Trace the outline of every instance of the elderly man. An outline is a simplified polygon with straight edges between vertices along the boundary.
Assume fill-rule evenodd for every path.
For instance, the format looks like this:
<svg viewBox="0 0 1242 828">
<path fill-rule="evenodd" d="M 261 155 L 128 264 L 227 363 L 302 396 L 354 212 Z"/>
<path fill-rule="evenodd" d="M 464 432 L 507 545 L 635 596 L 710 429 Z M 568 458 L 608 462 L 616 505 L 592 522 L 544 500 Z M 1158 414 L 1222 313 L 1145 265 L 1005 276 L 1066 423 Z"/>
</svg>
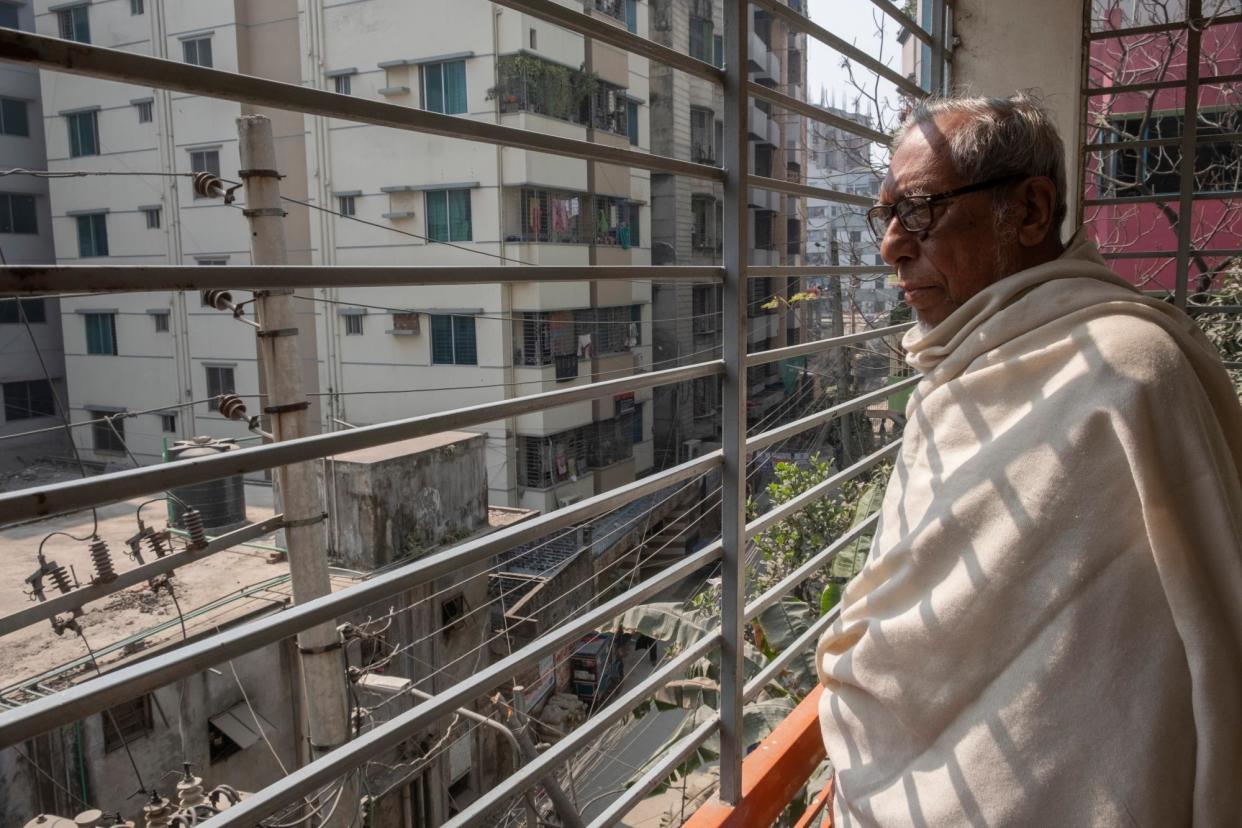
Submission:
<svg viewBox="0 0 1242 828">
<path fill-rule="evenodd" d="M 925 374 L 909 403 L 904 441 L 885 498 L 870 561 L 845 592 L 840 614 L 818 645 L 823 736 L 836 771 L 835 815 L 839 825 L 944 826 L 1242 825 L 1242 411 L 1214 350 L 1183 312 L 1141 295 L 1111 272 L 1082 231 L 1064 246 L 1057 231 L 1066 212 L 1064 149 L 1047 113 L 1027 96 L 1005 99 L 942 99 L 918 106 L 896 137 L 890 170 L 869 220 L 919 322 L 904 338 L 909 362 Z"/>
</svg>

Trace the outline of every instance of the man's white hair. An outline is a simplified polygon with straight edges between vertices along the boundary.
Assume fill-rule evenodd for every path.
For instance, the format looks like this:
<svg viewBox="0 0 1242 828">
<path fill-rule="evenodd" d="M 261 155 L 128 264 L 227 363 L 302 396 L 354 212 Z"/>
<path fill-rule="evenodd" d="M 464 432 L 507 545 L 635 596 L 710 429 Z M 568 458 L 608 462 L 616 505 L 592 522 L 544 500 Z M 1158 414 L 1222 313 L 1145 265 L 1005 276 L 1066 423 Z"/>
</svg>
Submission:
<svg viewBox="0 0 1242 828">
<path fill-rule="evenodd" d="M 966 182 L 971 183 L 1020 174 L 1028 177 L 1043 176 L 1051 179 L 1057 192 L 1051 227 L 1056 233 L 1067 213 L 1066 166 L 1064 145 L 1050 114 L 1037 97 L 1024 91 L 1008 97 L 932 97 L 916 103 L 894 137 L 893 150 L 897 148 L 912 129 L 933 124 L 939 118 L 950 115 L 965 116 L 964 122 L 948 136 L 950 160 L 959 176 Z M 997 208 L 1004 209 L 1006 190 L 1001 188 L 994 197 Z"/>
</svg>

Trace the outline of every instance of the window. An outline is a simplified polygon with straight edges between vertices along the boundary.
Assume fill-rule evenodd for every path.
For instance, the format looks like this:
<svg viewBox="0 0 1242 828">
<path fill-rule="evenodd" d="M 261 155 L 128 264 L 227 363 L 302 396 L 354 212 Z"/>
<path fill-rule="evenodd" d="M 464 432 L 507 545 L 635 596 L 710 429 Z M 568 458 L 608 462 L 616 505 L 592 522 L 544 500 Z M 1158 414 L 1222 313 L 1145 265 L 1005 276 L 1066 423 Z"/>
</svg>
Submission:
<svg viewBox="0 0 1242 828">
<path fill-rule="evenodd" d="M 145 4 L 144 0 L 130 0 L 131 11 L 131 15 L 141 15 L 145 13 Z"/>
<path fill-rule="evenodd" d="M 754 212 L 754 248 L 761 250 L 773 250 L 773 222 L 774 212 L 765 210 L 759 210 Z"/>
<path fill-rule="evenodd" d="M 161 226 L 161 208 L 142 208 L 145 217 L 147 229 L 159 229 Z"/>
<path fill-rule="evenodd" d="M 627 30 L 631 33 L 637 33 L 637 0 L 625 0 L 625 19 Z"/>
<path fill-rule="evenodd" d="M 637 146 L 639 142 L 638 103 L 632 100 L 627 102 L 627 123 L 629 143 L 633 146 Z"/>
<path fill-rule="evenodd" d="M 643 440 L 643 403 L 637 403 L 631 416 L 632 422 L 632 430 L 631 439 L 633 443 L 641 443 Z"/>
<path fill-rule="evenodd" d="M 154 729 L 151 705 L 151 698 L 149 694 L 116 706 L 102 714 L 102 724 L 104 735 L 104 753 L 110 753 L 141 738 Z"/>
<path fill-rule="evenodd" d="M 185 63 L 206 67 L 213 67 L 211 37 L 206 37 L 185 40 L 182 42 L 184 59 Z"/>
<path fill-rule="evenodd" d="M 109 256 L 107 237 L 106 218 L 105 213 L 95 213 L 76 216 L 80 258 Z"/>
<path fill-rule="evenodd" d="M 691 107 L 690 113 L 691 135 L 691 161 L 714 164 L 716 159 L 713 138 L 713 112 L 707 108 Z"/>
<path fill-rule="evenodd" d="M 37 234 L 37 227 L 35 201 L 35 197 L 31 195 L 0 193 L 0 233 L 25 234 Z"/>
<path fill-rule="evenodd" d="M 27 137 L 29 136 L 29 127 L 26 101 L 9 98 L 0 98 L 0 134 Z"/>
<path fill-rule="evenodd" d="M 0 3 L 0 28 L 7 28 L 16 30 L 20 28 L 18 16 L 18 7 L 9 3 Z"/>
<path fill-rule="evenodd" d="M 338 211 L 341 216 L 354 216 L 356 212 L 355 196 L 338 196 Z"/>
<path fill-rule="evenodd" d="M 116 411 L 97 410 L 88 408 L 87 412 L 91 420 L 92 438 L 94 450 L 98 452 L 125 453 L 126 449 L 124 438 L 124 419 L 120 417 L 115 417 Z M 119 717 L 117 724 L 121 724 Z"/>
<path fill-rule="evenodd" d="M 218 396 L 235 393 L 234 369 L 230 367 L 218 366 L 205 366 L 208 403 L 208 411 L 219 411 L 219 403 Z"/>
<path fill-rule="evenodd" d="M 79 157 L 99 154 L 98 111 L 87 112 L 73 113 L 65 115 L 68 128 L 70 157 Z"/>
<path fill-rule="evenodd" d="M 137 111 L 139 123 L 148 123 L 153 121 L 153 101 L 138 101 L 135 105 Z"/>
<path fill-rule="evenodd" d="M 154 322 L 154 330 L 158 333 L 165 333 L 170 331 L 170 314 L 166 310 L 152 314 Z"/>
<path fill-rule="evenodd" d="M 712 62 L 714 56 L 712 52 L 714 47 L 713 30 L 712 20 L 692 15 L 690 19 L 689 52 L 690 56 L 704 62 Z"/>
<path fill-rule="evenodd" d="M 714 197 L 703 195 L 692 195 L 691 200 L 692 221 L 691 228 L 691 240 L 693 248 L 711 250 L 716 248 L 715 201 Z"/>
<path fill-rule="evenodd" d="M 470 189 L 459 190 L 434 190 L 425 192 L 426 218 L 426 235 L 430 241 L 470 241 L 472 237 L 471 206 Z"/>
<path fill-rule="evenodd" d="M 57 12 L 59 35 L 62 39 L 72 40 L 83 43 L 90 43 L 90 33 L 88 7 L 85 4 L 68 9 L 62 9 Z"/>
<path fill-rule="evenodd" d="M 422 94 L 423 108 L 430 111 L 446 114 L 459 114 L 467 112 L 465 60 L 425 64 L 422 68 Z"/>
<path fill-rule="evenodd" d="M 436 315 L 431 315 L 432 341 L 431 347 L 433 364 L 476 365 L 477 361 L 475 326 L 475 318 L 471 315 Z"/>
<path fill-rule="evenodd" d="M 715 35 L 713 38 L 713 64 L 718 68 L 724 68 L 723 49 L 723 39 L 721 35 Z"/>
<path fill-rule="evenodd" d="M 5 422 L 9 421 L 51 416 L 55 415 L 55 404 L 51 384 L 45 379 L 2 383 Z"/>
<path fill-rule="evenodd" d="M 533 26 L 529 30 L 529 47 L 532 51 L 537 49 L 537 39 L 536 30 Z"/>
<path fill-rule="evenodd" d="M 0 302 L 0 324 L 18 324 L 27 321 L 33 323 L 41 323 L 46 322 L 46 311 L 43 299 L 39 298 L 14 300 L 8 298 Z"/>
<path fill-rule="evenodd" d="M 208 172 L 217 177 L 220 176 L 219 149 L 206 149 L 190 151 L 190 172 Z"/>
<path fill-rule="evenodd" d="M 1101 189 L 1113 196 L 1160 195 L 1177 193 L 1180 189 L 1181 148 L 1178 144 L 1111 151 L 1106 158 L 1104 169 L 1110 175 L 1101 181 Z M 1195 193 L 1238 190 L 1235 176 L 1242 149 L 1238 142 L 1226 139 L 1213 141 L 1212 136 L 1237 132 L 1236 115 L 1231 111 L 1207 111 L 1200 109 L 1194 160 Z M 1108 142 L 1181 138 L 1185 115 L 1180 114 L 1115 120 L 1110 130 L 1100 130 L 1101 140 Z"/>
<path fill-rule="evenodd" d="M 345 324 L 345 331 L 346 335 L 362 335 L 364 332 L 363 324 L 364 316 L 361 314 L 350 314 L 344 316 Z"/>
<path fill-rule="evenodd" d="M 161 430 L 166 433 L 176 433 L 177 429 L 177 419 L 175 414 L 160 414 Z"/>
<path fill-rule="evenodd" d="M 350 74 L 338 75 L 333 77 L 334 85 L 334 91 L 339 94 L 350 95 L 352 86 L 351 75 Z"/>
<path fill-rule="evenodd" d="M 227 258 L 197 258 L 195 263 L 199 266 L 227 266 L 228 260 Z M 205 300 L 203 305 L 206 306 Z"/>
<path fill-rule="evenodd" d="M 114 355 L 118 354 L 117 347 L 115 313 L 84 313 L 86 336 L 87 354 Z"/>
</svg>

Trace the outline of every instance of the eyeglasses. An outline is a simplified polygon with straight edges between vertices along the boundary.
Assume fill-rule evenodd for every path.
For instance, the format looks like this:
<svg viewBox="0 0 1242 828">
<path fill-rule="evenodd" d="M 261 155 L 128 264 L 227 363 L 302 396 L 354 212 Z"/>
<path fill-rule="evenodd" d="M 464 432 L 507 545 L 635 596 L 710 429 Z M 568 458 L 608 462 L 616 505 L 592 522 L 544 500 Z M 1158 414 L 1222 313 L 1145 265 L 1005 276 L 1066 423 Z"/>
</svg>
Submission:
<svg viewBox="0 0 1242 828">
<path fill-rule="evenodd" d="M 877 243 L 884 238 L 891 221 L 895 216 L 906 231 L 914 233 L 928 230 L 933 222 L 932 204 L 948 199 L 973 192 L 989 189 L 1028 177 L 1019 173 L 968 185 L 938 194 L 922 196 L 907 196 L 890 205 L 877 205 L 869 209 L 866 214 L 867 222 Z"/>
</svg>

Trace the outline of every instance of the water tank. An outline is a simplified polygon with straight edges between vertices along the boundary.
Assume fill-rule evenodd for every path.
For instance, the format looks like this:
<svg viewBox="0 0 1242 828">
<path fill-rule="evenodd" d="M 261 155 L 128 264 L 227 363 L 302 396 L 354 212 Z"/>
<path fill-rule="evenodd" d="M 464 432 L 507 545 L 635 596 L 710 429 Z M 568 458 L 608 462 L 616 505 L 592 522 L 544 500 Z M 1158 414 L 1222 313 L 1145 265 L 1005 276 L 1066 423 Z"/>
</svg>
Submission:
<svg viewBox="0 0 1242 828">
<path fill-rule="evenodd" d="M 235 476 L 188 485 L 170 490 L 177 500 L 171 500 L 171 512 L 175 525 L 182 526 L 182 514 L 188 506 L 194 508 L 201 513 L 206 530 L 211 534 L 217 534 L 247 525 L 244 483 L 242 475 Z M 233 440 L 201 436 L 174 443 L 168 450 L 169 462 L 209 456 L 238 449 L 238 443 Z M 179 501 L 184 501 L 184 507 Z"/>
</svg>

